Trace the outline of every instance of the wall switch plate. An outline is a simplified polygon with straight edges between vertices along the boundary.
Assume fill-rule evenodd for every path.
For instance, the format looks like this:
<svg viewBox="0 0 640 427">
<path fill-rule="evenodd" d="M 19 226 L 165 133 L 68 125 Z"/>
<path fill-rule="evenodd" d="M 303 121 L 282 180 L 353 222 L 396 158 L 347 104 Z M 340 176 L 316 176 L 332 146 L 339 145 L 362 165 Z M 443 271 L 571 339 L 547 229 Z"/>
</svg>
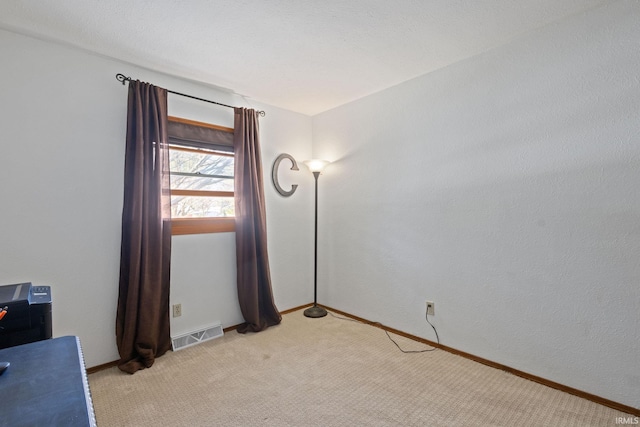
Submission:
<svg viewBox="0 0 640 427">
<path fill-rule="evenodd" d="M 426 314 L 429 315 L 434 316 L 435 314 L 435 306 L 434 302 L 430 301 L 426 301 Z"/>
<path fill-rule="evenodd" d="M 182 314 L 181 304 L 175 304 L 172 306 L 173 312 L 173 317 L 180 317 Z"/>
</svg>

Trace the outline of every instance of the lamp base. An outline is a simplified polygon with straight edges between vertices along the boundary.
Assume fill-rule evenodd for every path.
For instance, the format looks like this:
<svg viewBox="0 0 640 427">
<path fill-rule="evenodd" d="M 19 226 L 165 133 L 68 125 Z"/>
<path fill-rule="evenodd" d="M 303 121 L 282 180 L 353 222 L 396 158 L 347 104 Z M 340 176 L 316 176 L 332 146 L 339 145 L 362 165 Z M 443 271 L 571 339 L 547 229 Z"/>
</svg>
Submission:
<svg viewBox="0 0 640 427">
<path fill-rule="evenodd" d="M 316 305 L 314 305 L 304 311 L 304 316 L 312 318 L 316 318 L 323 317 L 327 315 L 327 311 L 323 308 Z"/>
</svg>

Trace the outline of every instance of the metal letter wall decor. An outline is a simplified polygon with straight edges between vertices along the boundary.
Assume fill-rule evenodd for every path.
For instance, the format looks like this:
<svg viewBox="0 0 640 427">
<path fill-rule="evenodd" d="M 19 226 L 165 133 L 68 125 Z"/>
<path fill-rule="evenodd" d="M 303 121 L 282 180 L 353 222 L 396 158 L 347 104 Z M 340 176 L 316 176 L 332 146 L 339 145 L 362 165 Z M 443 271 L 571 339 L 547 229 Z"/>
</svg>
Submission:
<svg viewBox="0 0 640 427">
<path fill-rule="evenodd" d="M 296 160 L 289 154 L 283 153 L 278 156 L 274 162 L 272 169 L 272 179 L 274 186 L 278 192 L 280 194 L 284 197 L 288 197 L 294 194 L 298 186 L 296 183 L 291 186 L 291 190 L 287 191 L 282 188 L 279 183 L 278 178 L 278 169 L 280 164 L 283 159 L 287 158 L 292 162 L 292 166 L 290 170 L 299 171 Z"/>
</svg>

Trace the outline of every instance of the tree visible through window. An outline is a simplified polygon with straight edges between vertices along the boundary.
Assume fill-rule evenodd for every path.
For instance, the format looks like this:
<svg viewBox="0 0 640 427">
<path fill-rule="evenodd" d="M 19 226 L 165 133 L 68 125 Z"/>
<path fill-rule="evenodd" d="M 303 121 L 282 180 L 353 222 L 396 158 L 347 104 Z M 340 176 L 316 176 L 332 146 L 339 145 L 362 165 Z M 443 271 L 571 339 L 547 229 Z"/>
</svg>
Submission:
<svg viewBox="0 0 640 427">
<path fill-rule="evenodd" d="M 234 217 L 233 186 L 234 158 L 231 154 L 199 149 L 192 149 L 170 145 L 171 194 L 172 218 Z"/>
<path fill-rule="evenodd" d="M 228 141 L 232 141 L 232 129 L 178 118 L 170 117 L 169 121 L 171 204 L 172 226 L 173 234 L 187 234 L 226 231 L 234 231 L 234 155 Z"/>
</svg>

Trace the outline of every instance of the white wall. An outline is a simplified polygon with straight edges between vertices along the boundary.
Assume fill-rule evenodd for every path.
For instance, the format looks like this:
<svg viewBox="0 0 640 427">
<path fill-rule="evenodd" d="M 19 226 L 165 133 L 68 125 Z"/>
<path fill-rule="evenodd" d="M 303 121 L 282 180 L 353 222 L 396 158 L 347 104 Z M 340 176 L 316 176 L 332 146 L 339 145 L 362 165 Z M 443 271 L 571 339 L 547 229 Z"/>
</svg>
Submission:
<svg viewBox="0 0 640 427">
<path fill-rule="evenodd" d="M 320 179 L 320 302 L 428 339 L 436 338 L 424 319 L 426 299 L 435 301 L 436 315 L 433 319 L 443 344 L 576 388 L 635 407 L 640 407 L 640 201 L 638 186 L 640 179 L 640 3 L 622 0 L 523 36 L 504 46 L 314 117 L 314 156 L 336 161 Z"/>
<path fill-rule="evenodd" d="M 268 115 L 260 120 L 272 278 L 276 305 L 282 310 L 308 303 L 312 298 L 312 177 L 302 174 L 290 177 L 283 171 L 283 180 L 295 179 L 302 187 L 288 200 L 276 194 L 269 180 L 271 165 L 278 153 L 287 152 L 298 158 L 309 158 L 311 147 L 311 121 L 309 117 L 253 102 L 229 93 L 135 67 L 64 46 L 0 30 L 0 148 L 0 285 L 25 281 L 52 286 L 54 336 L 79 335 L 83 345 L 87 367 L 118 359 L 114 333 L 118 286 L 127 90 L 114 79 L 118 72 L 171 89 L 230 104 L 265 109 Z M 183 303 L 183 317 L 172 320 L 172 333 L 176 334 L 218 321 L 227 326 L 242 322 L 235 290 L 235 246 L 233 233 L 177 237 L 173 239 L 171 301 Z M 171 114 L 232 126 L 233 110 L 170 96 L 169 109 Z"/>
</svg>

